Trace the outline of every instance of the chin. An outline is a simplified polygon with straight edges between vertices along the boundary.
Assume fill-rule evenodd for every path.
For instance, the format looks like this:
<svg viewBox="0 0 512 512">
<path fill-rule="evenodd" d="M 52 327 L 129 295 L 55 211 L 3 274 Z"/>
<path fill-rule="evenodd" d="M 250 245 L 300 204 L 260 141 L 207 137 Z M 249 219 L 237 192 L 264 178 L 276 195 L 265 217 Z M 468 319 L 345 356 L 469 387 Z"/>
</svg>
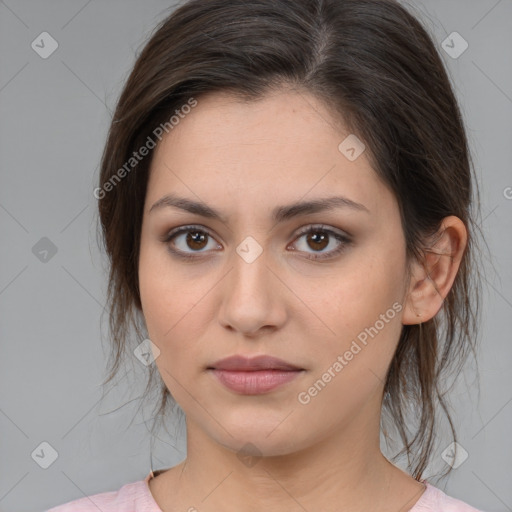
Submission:
<svg viewBox="0 0 512 512">
<path fill-rule="evenodd" d="M 289 429 L 284 428 L 282 424 L 277 429 L 275 424 L 263 425 L 261 421 L 255 422 L 251 425 L 236 425 L 232 424 L 226 425 L 227 432 L 222 429 L 210 434 L 214 440 L 227 449 L 236 453 L 239 458 L 248 457 L 267 457 L 288 455 L 306 447 L 307 443 L 306 439 L 295 439 Z"/>
</svg>

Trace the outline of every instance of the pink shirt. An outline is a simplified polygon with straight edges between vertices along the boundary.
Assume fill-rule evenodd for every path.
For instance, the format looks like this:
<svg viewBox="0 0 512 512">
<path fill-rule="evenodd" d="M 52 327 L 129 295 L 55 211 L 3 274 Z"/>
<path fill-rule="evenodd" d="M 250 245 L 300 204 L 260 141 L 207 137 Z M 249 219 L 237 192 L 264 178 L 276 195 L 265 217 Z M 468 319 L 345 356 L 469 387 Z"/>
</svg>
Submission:
<svg viewBox="0 0 512 512">
<path fill-rule="evenodd" d="M 162 512 L 151 493 L 147 483 L 163 469 L 154 473 L 151 471 L 145 479 L 124 485 L 117 491 L 106 492 L 81 498 L 52 508 L 44 512 L 98 512 L 99 509 L 103 512 Z M 447 495 L 439 489 L 431 485 L 425 480 L 420 481 L 428 486 L 416 503 L 408 512 L 482 512 L 463 502 Z"/>
</svg>

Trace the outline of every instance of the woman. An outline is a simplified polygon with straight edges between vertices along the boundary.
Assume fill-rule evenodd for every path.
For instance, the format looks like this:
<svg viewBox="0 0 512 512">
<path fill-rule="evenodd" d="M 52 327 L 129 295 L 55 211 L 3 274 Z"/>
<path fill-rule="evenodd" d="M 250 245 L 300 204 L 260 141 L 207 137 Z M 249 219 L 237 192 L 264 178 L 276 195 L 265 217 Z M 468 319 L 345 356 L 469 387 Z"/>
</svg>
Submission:
<svg viewBox="0 0 512 512">
<path fill-rule="evenodd" d="M 192 0 L 179 7 L 159 26 L 136 61 L 119 100 L 104 150 L 99 187 L 95 189 L 106 250 L 111 262 L 109 292 L 113 348 L 111 379 L 120 365 L 130 321 L 140 335 L 134 353 L 163 379 L 161 414 L 169 403 L 177 403 L 186 416 L 187 456 L 180 464 L 124 486 L 118 491 L 88 497 L 51 509 L 55 512 L 86 510 L 203 511 L 259 510 L 272 511 L 476 511 L 471 506 L 444 493 L 421 476 L 434 455 L 437 409 L 444 406 L 443 389 L 448 369 L 459 366 L 475 344 L 478 275 L 473 265 L 475 245 L 472 165 L 460 112 L 446 72 L 433 42 L 417 20 L 394 0 Z M 393 426 L 408 459 L 408 474 L 390 462 L 380 450 L 380 428 L 387 439 Z"/>
</svg>

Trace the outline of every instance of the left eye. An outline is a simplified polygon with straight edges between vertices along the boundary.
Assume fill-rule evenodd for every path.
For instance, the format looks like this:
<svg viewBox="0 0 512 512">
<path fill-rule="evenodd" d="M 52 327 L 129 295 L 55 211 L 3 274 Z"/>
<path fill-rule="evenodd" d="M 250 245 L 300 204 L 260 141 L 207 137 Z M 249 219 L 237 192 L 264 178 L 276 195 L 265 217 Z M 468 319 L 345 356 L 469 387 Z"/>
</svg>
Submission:
<svg viewBox="0 0 512 512">
<path fill-rule="evenodd" d="M 351 243 L 351 239 L 346 235 L 320 225 L 322 226 L 310 226 L 307 230 L 300 232 L 298 238 L 299 240 L 305 236 L 305 243 L 306 245 L 315 249 L 314 253 L 308 253 L 311 255 L 305 257 L 309 259 L 316 260 L 331 258 L 339 254 Z M 337 243 L 332 244 L 336 246 L 329 251 L 319 253 L 319 251 L 330 245 L 330 242 L 334 239 Z"/>
<path fill-rule="evenodd" d="M 340 253 L 351 243 L 350 237 L 340 232 L 329 229 L 323 226 L 311 226 L 304 230 L 298 233 L 296 240 L 305 239 L 304 241 L 309 247 L 314 249 L 314 253 L 308 253 L 307 259 L 315 260 L 331 258 Z M 203 249 L 208 248 L 209 239 L 214 240 L 209 232 L 199 227 L 193 226 L 184 226 L 173 231 L 166 236 L 163 241 L 167 244 L 169 251 L 176 256 L 187 259 L 197 258 L 193 253 L 204 253 Z M 180 239 L 184 241 L 184 248 L 176 248 Z M 333 244 L 335 247 L 328 251 L 319 252 Z M 220 244 L 213 244 L 214 248 L 221 248 Z M 292 247 L 292 251 L 296 251 L 292 244 L 287 247 Z M 308 252 L 303 249 L 299 249 L 299 252 Z M 188 252 L 187 248 L 193 250 Z M 182 235 L 186 235 L 184 239 Z"/>
</svg>

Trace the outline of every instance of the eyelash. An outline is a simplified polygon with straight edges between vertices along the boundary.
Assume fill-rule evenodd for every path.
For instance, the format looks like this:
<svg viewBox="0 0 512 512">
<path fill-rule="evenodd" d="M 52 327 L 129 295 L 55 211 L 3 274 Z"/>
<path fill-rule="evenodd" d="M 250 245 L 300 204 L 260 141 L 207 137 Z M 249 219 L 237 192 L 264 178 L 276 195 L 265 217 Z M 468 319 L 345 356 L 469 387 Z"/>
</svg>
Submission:
<svg viewBox="0 0 512 512">
<path fill-rule="evenodd" d="M 321 233 L 326 233 L 332 236 L 341 243 L 337 248 L 327 253 L 319 253 L 323 255 L 321 256 L 306 256 L 306 259 L 315 261 L 329 259 L 341 254 L 352 241 L 349 237 L 331 229 L 323 225 L 312 225 L 296 234 L 297 239 L 307 234 L 320 232 Z M 200 226 L 194 225 L 190 225 L 186 226 L 183 226 L 172 231 L 165 236 L 162 241 L 166 244 L 170 252 L 180 258 L 187 260 L 191 260 L 200 258 L 202 253 L 198 252 L 199 255 L 195 255 L 171 248 L 171 242 L 174 238 L 183 233 L 194 232 L 205 234 L 209 237 L 213 238 L 209 231 Z M 323 256 L 324 254 L 328 254 L 328 256 Z"/>
</svg>

